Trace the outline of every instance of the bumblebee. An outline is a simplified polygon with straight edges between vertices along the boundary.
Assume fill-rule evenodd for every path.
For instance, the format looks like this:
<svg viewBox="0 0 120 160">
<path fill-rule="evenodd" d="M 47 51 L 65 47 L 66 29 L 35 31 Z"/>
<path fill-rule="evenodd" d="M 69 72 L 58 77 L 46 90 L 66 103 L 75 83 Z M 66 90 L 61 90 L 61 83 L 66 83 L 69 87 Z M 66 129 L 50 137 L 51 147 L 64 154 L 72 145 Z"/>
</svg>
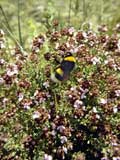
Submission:
<svg viewBox="0 0 120 160">
<path fill-rule="evenodd" d="M 75 62 L 76 62 L 75 58 L 73 57 L 71 53 L 69 53 L 69 54 L 65 56 L 61 63 L 61 67 L 63 71 L 64 69 L 64 72 L 69 73 L 72 71 L 75 66 Z"/>
<path fill-rule="evenodd" d="M 75 58 L 73 57 L 71 53 L 69 53 L 69 54 L 65 56 L 60 64 L 55 70 L 53 74 L 52 73 L 51 78 L 54 82 L 58 82 L 67 80 L 69 77 L 71 72 L 75 66 L 75 62 L 76 62 Z"/>
</svg>

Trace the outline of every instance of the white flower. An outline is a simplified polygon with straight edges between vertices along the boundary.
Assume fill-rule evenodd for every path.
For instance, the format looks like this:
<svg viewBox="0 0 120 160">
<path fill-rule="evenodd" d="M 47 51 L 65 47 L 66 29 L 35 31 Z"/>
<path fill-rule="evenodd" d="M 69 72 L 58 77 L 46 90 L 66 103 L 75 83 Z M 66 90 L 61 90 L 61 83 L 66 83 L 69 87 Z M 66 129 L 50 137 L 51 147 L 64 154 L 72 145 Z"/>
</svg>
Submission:
<svg viewBox="0 0 120 160">
<path fill-rule="evenodd" d="M 67 153 L 67 148 L 63 146 L 62 148 L 63 148 L 64 153 L 68 154 Z"/>
<path fill-rule="evenodd" d="M 44 156 L 44 160 L 52 160 L 53 159 L 51 155 L 45 154 Z"/>
<path fill-rule="evenodd" d="M 100 119 L 100 115 L 98 114 L 96 114 L 96 118 L 99 119 Z"/>
<path fill-rule="evenodd" d="M 67 41 L 66 45 L 68 49 L 70 46 L 70 45 Z"/>
<path fill-rule="evenodd" d="M 72 35 L 75 31 L 74 27 L 71 27 L 71 29 L 70 27 L 68 31 L 70 35 Z"/>
<path fill-rule="evenodd" d="M 79 47 L 77 47 L 73 49 L 73 53 L 77 53 L 79 49 Z"/>
<path fill-rule="evenodd" d="M 81 95 L 81 99 L 87 98 L 86 97 L 85 93 L 86 95 L 86 93 L 83 92 Z"/>
<path fill-rule="evenodd" d="M 8 76 L 12 76 L 16 74 L 18 74 L 18 66 L 16 65 L 12 65 L 11 68 L 7 68 L 7 74 Z"/>
<path fill-rule="evenodd" d="M 60 137 L 61 141 L 62 144 L 67 142 L 67 137 L 66 136 L 62 136 Z"/>
<path fill-rule="evenodd" d="M 20 100 L 21 102 L 24 97 L 23 93 L 19 93 L 18 98 L 19 103 L 20 102 Z"/>
<path fill-rule="evenodd" d="M 112 144 L 111 142 L 112 146 L 114 146 L 118 147 L 119 144 L 116 142 L 112 142 Z"/>
<path fill-rule="evenodd" d="M 114 64 L 112 66 L 115 71 L 117 70 L 117 66 L 118 65 Z"/>
<path fill-rule="evenodd" d="M 30 106 L 26 104 L 24 104 L 24 109 L 25 109 L 29 110 L 30 108 Z"/>
<path fill-rule="evenodd" d="M 87 110 L 86 109 L 86 107 L 84 106 L 82 106 L 83 111 Z"/>
<path fill-rule="evenodd" d="M 100 100 L 100 104 L 106 104 L 107 103 L 107 99 L 101 98 Z"/>
<path fill-rule="evenodd" d="M 5 60 L 4 59 L 0 59 L 0 64 L 2 64 L 2 66 L 5 62 Z"/>
<path fill-rule="evenodd" d="M 49 113 L 48 115 L 48 119 L 51 119 L 51 115 Z"/>
<path fill-rule="evenodd" d="M 6 104 L 8 101 L 8 99 L 6 98 L 3 99 L 3 104 Z"/>
<path fill-rule="evenodd" d="M 47 81 L 43 83 L 43 85 L 46 89 L 50 87 L 49 82 L 50 81 Z"/>
<path fill-rule="evenodd" d="M 116 113 L 118 112 L 118 110 L 117 106 L 114 106 L 113 108 L 113 112 Z"/>
<path fill-rule="evenodd" d="M 71 91 L 75 91 L 76 90 L 76 86 L 70 88 Z"/>
<path fill-rule="evenodd" d="M 52 97 L 51 96 L 48 91 L 46 94 L 47 99 L 48 98 Z"/>
<path fill-rule="evenodd" d="M 30 109 L 30 105 L 32 104 L 32 101 L 27 101 L 29 102 L 24 102 L 23 105 L 24 109 L 28 109 L 26 110 Z"/>
<path fill-rule="evenodd" d="M 83 102 L 79 100 L 76 100 L 74 103 L 74 107 L 76 108 L 80 108 L 81 105 L 83 105 Z"/>
<path fill-rule="evenodd" d="M 84 92 L 82 93 L 86 93 L 90 90 L 86 89 L 80 88 L 80 91 Z"/>
<path fill-rule="evenodd" d="M 38 42 L 42 44 L 43 44 L 44 40 L 42 38 L 38 38 Z"/>
<path fill-rule="evenodd" d="M 39 92 L 37 89 L 34 93 L 34 97 L 35 95 L 36 97 Z"/>
<path fill-rule="evenodd" d="M 97 111 L 96 107 L 93 107 L 93 112 L 96 113 L 97 113 Z"/>
<path fill-rule="evenodd" d="M 93 57 L 91 60 L 91 61 L 93 64 L 94 65 L 101 63 L 100 62 L 100 58 L 98 57 Z"/>
<path fill-rule="evenodd" d="M 116 28 L 119 28 L 120 27 L 120 23 L 119 22 L 116 26 Z"/>
<path fill-rule="evenodd" d="M 35 111 L 32 116 L 33 119 L 36 119 L 40 117 L 40 113 L 37 111 Z"/>
<path fill-rule="evenodd" d="M 26 57 L 28 56 L 28 53 L 27 52 L 22 50 L 22 54 Z"/>
<path fill-rule="evenodd" d="M 120 67 L 118 65 L 117 67 L 118 71 L 120 71 Z"/>
<path fill-rule="evenodd" d="M 94 46 L 95 42 L 94 41 L 90 41 L 89 44 L 91 47 Z M 96 64 L 96 63 L 95 62 L 95 64 Z"/>
<path fill-rule="evenodd" d="M 0 79 L 0 85 L 4 83 L 4 80 L 1 76 Z"/>
<path fill-rule="evenodd" d="M 82 32 L 83 37 L 87 39 L 87 33 L 86 32 Z"/>
<path fill-rule="evenodd" d="M 0 28 L 0 33 L 1 35 L 5 35 L 4 31 L 1 29 Z"/>
<path fill-rule="evenodd" d="M 57 127 L 57 131 L 58 129 L 61 133 L 65 130 L 65 126 L 61 125 Z"/>
<path fill-rule="evenodd" d="M 5 46 L 3 42 L 1 43 L 0 41 L 0 47 L 1 49 L 5 48 Z"/>
<path fill-rule="evenodd" d="M 108 64 L 108 62 L 110 61 L 106 60 L 105 59 L 104 64 Z"/>
<path fill-rule="evenodd" d="M 113 160 L 120 160 L 120 157 L 113 157 Z"/>
<path fill-rule="evenodd" d="M 59 43 L 56 43 L 55 46 L 56 51 L 59 47 Z"/>
<path fill-rule="evenodd" d="M 51 133 L 52 136 L 55 136 L 56 135 L 56 131 L 54 130 L 52 130 Z"/>
<path fill-rule="evenodd" d="M 103 54 L 105 54 L 105 56 L 109 55 L 109 52 L 107 51 Z"/>
<path fill-rule="evenodd" d="M 73 98 L 72 97 L 71 93 L 70 95 L 68 95 L 69 98 Z"/>
<path fill-rule="evenodd" d="M 44 102 L 45 102 L 46 99 L 42 97 L 40 99 L 39 97 L 39 102 L 40 104 Z"/>
<path fill-rule="evenodd" d="M 116 90 L 115 92 L 117 97 L 120 97 L 120 90 Z"/>
<path fill-rule="evenodd" d="M 81 88 L 80 89 L 83 93 L 81 95 L 81 99 L 87 98 L 86 97 L 86 93 L 90 90 Z"/>
<path fill-rule="evenodd" d="M 54 101 L 51 101 L 50 104 L 50 106 L 53 106 L 54 105 Z"/>
<path fill-rule="evenodd" d="M 119 38 L 117 45 L 119 50 L 120 50 L 120 40 Z"/>
</svg>

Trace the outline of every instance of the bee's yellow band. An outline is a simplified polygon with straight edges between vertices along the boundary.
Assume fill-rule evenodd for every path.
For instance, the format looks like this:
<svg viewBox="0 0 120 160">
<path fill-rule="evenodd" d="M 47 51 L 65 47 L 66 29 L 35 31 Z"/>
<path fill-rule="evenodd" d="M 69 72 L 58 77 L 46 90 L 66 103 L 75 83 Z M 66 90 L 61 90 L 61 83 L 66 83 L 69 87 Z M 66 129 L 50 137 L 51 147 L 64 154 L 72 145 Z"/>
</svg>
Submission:
<svg viewBox="0 0 120 160">
<path fill-rule="evenodd" d="M 56 74 L 57 73 L 62 76 L 63 76 L 63 70 L 61 68 L 57 68 L 56 70 Z"/>
<path fill-rule="evenodd" d="M 73 56 L 69 56 L 64 58 L 65 61 L 76 62 L 75 58 Z"/>
<path fill-rule="evenodd" d="M 51 79 L 53 82 L 57 82 L 55 83 L 62 82 L 56 78 L 54 73 L 52 73 L 51 75 Z"/>
</svg>

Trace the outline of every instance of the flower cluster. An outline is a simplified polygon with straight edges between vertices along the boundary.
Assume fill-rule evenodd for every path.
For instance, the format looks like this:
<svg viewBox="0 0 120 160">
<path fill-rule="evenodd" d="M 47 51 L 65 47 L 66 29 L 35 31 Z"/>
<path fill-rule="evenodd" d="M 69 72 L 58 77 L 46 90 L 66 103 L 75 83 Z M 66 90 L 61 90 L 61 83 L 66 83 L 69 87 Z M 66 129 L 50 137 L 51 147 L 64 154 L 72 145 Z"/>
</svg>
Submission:
<svg viewBox="0 0 120 160">
<path fill-rule="evenodd" d="M 5 46 L 4 33 L 0 30 L 0 58 L 0 87 L 1 91 L 0 100 L 0 125 L 1 123 L 0 132 L 0 159 L 5 159 L 4 151 L 8 157 L 23 159 L 23 154 L 27 159 L 62 160 L 72 159 L 77 160 L 101 159 L 99 160 L 114 160 L 120 158 L 120 143 L 119 145 L 120 137 L 120 78 L 119 74 L 120 68 L 120 45 L 119 24 L 114 27 L 111 34 L 107 26 L 103 25 L 99 26 L 97 33 L 91 29 L 92 28 L 77 30 L 73 27 L 68 27 L 59 29 L 59 23 L 54 20 L 53 25 L 54 27 L 42 35 L 36 36 L 33 40 L 31 49 L 31 53 L 28 57 L 28 53 L 21 50 L 18 46 L 12 49 L 9 55 Z M 76 60 L 76 67 L 72 72 L 68 80 L 62 83 L 54 83 L 50 78 L 51 71 L 57 66 L 68 52 L 74 56 Z M 7 56 L 3 55 L 3 49 L 4 51 Z"/>
<path fill-rule="evenodd" d="M 35 37 L 33 41 L 32 48 L 32 52 L 34 53 L 38 53 L 45 40 L 45 37 L 42 35 L 38 35 L 40 36 Z"/>
</svg>

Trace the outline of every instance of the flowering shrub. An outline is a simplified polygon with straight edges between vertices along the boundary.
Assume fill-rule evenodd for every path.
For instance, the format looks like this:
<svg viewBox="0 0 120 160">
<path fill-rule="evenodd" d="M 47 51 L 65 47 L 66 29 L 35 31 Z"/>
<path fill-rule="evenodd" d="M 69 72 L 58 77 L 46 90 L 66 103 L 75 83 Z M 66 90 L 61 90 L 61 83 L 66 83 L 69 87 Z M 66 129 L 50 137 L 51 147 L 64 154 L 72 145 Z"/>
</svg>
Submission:
<svg viewBox="0 0 120 160">
<path fill-rule="evenodd" d="M 48 30 L 45 34 L 36 36 L 33 40 L 31 51 L 22 51 L 17 45 L 13 48 L 7 48 L 6 36 L 4 34 L 3 30 L 0 30 L 0 149 L 0 159 L 6 160 L 15 159 L 25 159 L 64 160 L 92 160 L 99 159 L 103 160 L 120 159 L 120 73 L 120 37 L 119 24 L 112 30 L 112 34 L 110 34 L 109 29 L 104 25 L 99 27 L 97 33 L 91 29 L 83 30 L 76 30 L 72 27 L 57 29 L 58 23 L 55 24 L 51 30 Z M 68 80 L 61 83 L 53 83 L 50 76 L 56 67 L 67 52 L 71 52 L 77 60 L 75 69 L 72 72 Z"/>
</svg>

